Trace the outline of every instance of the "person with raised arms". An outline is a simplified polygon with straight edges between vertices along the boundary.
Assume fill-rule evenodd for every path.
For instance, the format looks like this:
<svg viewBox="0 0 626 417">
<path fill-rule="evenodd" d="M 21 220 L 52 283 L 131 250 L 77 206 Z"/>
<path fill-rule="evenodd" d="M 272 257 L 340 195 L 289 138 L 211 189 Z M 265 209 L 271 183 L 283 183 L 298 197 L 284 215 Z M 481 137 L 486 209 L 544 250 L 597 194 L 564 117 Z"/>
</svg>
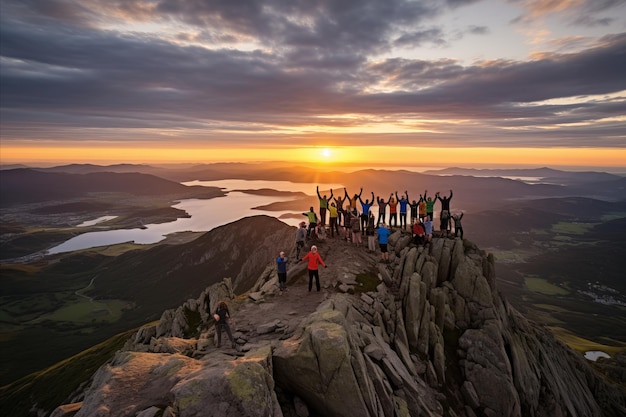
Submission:
<svg viewBox="0 0 626 417">
<path fill-rule="evenodd" d="M 378 219 L 376 223 L 380 224 L 381 223 L 385 223 L 386 211 L 386 209 L 392 197 L 390 195 L 390 198 L 386 201 L 382 198 L 381 197 L 377 197 L 378 208 Z"/>
<path fill-rule="evenodd" d="M 407 225 L 407 206 L 409 198 L 408 196 L 408 192 L 406 190 L 404 195 L 400 198 L 398 198 L 398 194 L 396 190 L 395 196 L 396 194 L 396 199 L 397 199 L 400 206 L 400 228 L 405 229 Z"/>
<path fill-rule="evenodd" d="M 325 226 L 326 216 L 326 212 L 328 207 L 328 203 L 333 197 L 333 192 L 331 188 L 330 193 L 330 197 L 327 198 L 327 195 L 321 196 L 319 192 L 319 186 L 316 186 L 316 192 L 319 200 L 320 210 L 320 224 L 321 226 Z"/>
<path fill-rule="evenodd" d="M 367 226 L 368 219 L 370 210 L 372 205 L 373 205 L 375 196 L 373 192 L 370 194 L 372 195 L 372 199 L 370 200 L 366 199 L 364 203 L 360 196 L 359 197 L 359 203 L 360 201 L 362 207 L 361 220 L 361 229 L 364 233 Z"/>
</svg>

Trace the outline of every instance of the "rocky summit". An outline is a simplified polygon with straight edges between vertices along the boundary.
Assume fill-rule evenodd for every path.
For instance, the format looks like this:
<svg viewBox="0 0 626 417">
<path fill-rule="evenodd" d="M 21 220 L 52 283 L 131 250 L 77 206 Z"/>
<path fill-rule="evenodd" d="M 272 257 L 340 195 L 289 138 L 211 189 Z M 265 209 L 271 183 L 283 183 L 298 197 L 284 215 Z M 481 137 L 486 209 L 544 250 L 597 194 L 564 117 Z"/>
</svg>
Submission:
<svg viewBox="0 0 626 417">
<path fill-rule="evenodd" d="M 94 374 L 89 384 L 51 414 L 55 416 L 98 417 L 102 416 L 173 417 L 212 416 L 220 417 L 271 416 L 378 417 L 439 416 L 491 417 L 512 416 L 555 417 L 626 416 L 626 392 L 623 383 L 612 383 L 595 371 L 581 355 L 555 339 L 549 331 L 523 317 L 497 293 L 494 259 L 466 240 L 436 237 L 428 247 L 410 244 L 410 235 L 397 230 L 390 238 L 390 262 L 382 263 L 378 255 L 337 238 L 318 242 L 319 252 L 329 267 L 320 269 L 322 291 L 309 292 L 306 265 L 293 258 L 289 261 L 287 291 L 279 292 L 275 264 L 272 260 L 245 294 L 235 294 L 229 276 L 173 310 L 166 310 L 158 322 L 142 327 L 112 359 Z M 208 301 L 211 313 L 222 299 L 229 304 L 236 348 L 232 348 L 225 333 L 221 349 L 216 347 L 214 320 L 203 307 Z"/>
</svg>

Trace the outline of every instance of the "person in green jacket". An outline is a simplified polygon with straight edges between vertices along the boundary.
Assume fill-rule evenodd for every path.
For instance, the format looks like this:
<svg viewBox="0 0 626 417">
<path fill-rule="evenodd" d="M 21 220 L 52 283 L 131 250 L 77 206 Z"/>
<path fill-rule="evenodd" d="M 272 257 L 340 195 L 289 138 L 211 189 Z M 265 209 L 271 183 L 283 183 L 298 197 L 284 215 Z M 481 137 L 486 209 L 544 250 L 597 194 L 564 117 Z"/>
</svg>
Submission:
<svg viewBox="0 0 626 417">
<path fill-rule="evenodd" d="M 313 207 L 310 207 L 310 211 L 302 214 L 307 217 L 309 221 L 309 225 L 307 231 L 307 237 L 311 237 L 311 230 L 315 231 L 315 230 L 317 226 L 318 219 Z"/>
<path fill-rule="evenodd" d="M 321 196 L 319 190 L 319 186 L 316 186 L 316 192 L 319 199 L 320 211 L 320 225 L 325 227 L 326 213 L 328 207 L 328 203 L 333 197 L 333 192 L 331 188 L 330 193 L 331 191 L 330 197 L 327 198 L 327 195 Z"/>
<path fill-rule="evenodd" d="M 426 213 L 427 217 L 429 217 L 431 221 L 434 217 L 434 205 L 437 199 L 433 200 L 432 197 L 427 197 L 427 191 L 426 189 L 423 197 L 426 203 Z"/>
</svg>

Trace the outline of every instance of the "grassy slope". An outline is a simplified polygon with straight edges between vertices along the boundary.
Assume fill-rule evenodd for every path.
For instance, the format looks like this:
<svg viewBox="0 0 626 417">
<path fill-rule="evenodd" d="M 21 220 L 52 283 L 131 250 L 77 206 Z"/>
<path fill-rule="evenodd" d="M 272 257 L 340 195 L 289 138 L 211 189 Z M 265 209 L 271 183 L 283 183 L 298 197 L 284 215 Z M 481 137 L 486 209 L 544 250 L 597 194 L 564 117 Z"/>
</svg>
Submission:
<svg viewBox="0 0 626 417">
<path fill-rule="evenodd" d="M 523 202 L 505 209 L 468 215 L 464 222 L 466 236 L 478 243 L 483 249 L 495 251 L 499 288 L 516 308 L 537 322 L 565 329 L 590 345 L 596 343 L 606 347 L 606 352 L 611 351 L 611 346 L 626 349 L 626 308 L 615 305 L 607 305 L 596 302 L 583 291 L 610 295 L 612 291 L 588 286 L 597 282 L 619 292 L 617 299 L 623 301 L 626 296 L 626 282 L 622 279 L 626 264 L 623 249 L 626 245 L 626 204 L 622 202 L 612 203 L 580 198 L 564 198 Z M 563 337 L 564 341 L 575 348 L 585 345 L 572 337 Z M 493 226 L 486 230 L 478 228 L 488 222 Z"/>
<path fill-rule="evenodd" d="M 79 386 L 89 380 L 97 369 L 111 358 L 115 351 L 119 350 L 134 331 L 134 329 L 116 335 L 97 345 L 39 372 L 34 373 L 20 379 L 11 384 L 0 387 L 0 415 L 7 416 L 19 416 L 36 415 L 35 413 L 27 414 L 32 403 L 37 403 L 39 408 L 46 410 L 51 410 L 59 404 L 63 403 Z"/>
</svg>

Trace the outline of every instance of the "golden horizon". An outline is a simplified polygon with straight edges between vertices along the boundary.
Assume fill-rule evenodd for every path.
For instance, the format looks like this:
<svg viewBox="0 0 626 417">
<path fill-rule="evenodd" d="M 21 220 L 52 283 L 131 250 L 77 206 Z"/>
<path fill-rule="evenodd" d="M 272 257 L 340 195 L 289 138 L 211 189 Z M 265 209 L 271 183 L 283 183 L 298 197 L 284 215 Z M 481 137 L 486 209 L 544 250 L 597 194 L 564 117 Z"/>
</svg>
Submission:
<svg viewBox="0 0 626 417">
<path fill-rule="evenodd" d="M 294 146 L 290 147 L 220 148 L 190 147 L 180 148 L 140 146 L 25 146 L 0 146 L 0 163 L 5 164 L 34 163 L 90 163 L 99 164 L 122 163 L 192 163 L 237 162 L 264 162 L 281 161 L 299 163 L 314 163 L 320 166 L 337 164 L 342 165 L 366 164 L 392 166 L 396 165 L 401 166 L 414 165 L 419 166 L 440 165 L 449 166 L 462 164 L 477 165 L 504 165 L 626 167 L 626 149 L 618 148 L 543 148 L 451 147 L 352 146 Z"/>
</svg>

